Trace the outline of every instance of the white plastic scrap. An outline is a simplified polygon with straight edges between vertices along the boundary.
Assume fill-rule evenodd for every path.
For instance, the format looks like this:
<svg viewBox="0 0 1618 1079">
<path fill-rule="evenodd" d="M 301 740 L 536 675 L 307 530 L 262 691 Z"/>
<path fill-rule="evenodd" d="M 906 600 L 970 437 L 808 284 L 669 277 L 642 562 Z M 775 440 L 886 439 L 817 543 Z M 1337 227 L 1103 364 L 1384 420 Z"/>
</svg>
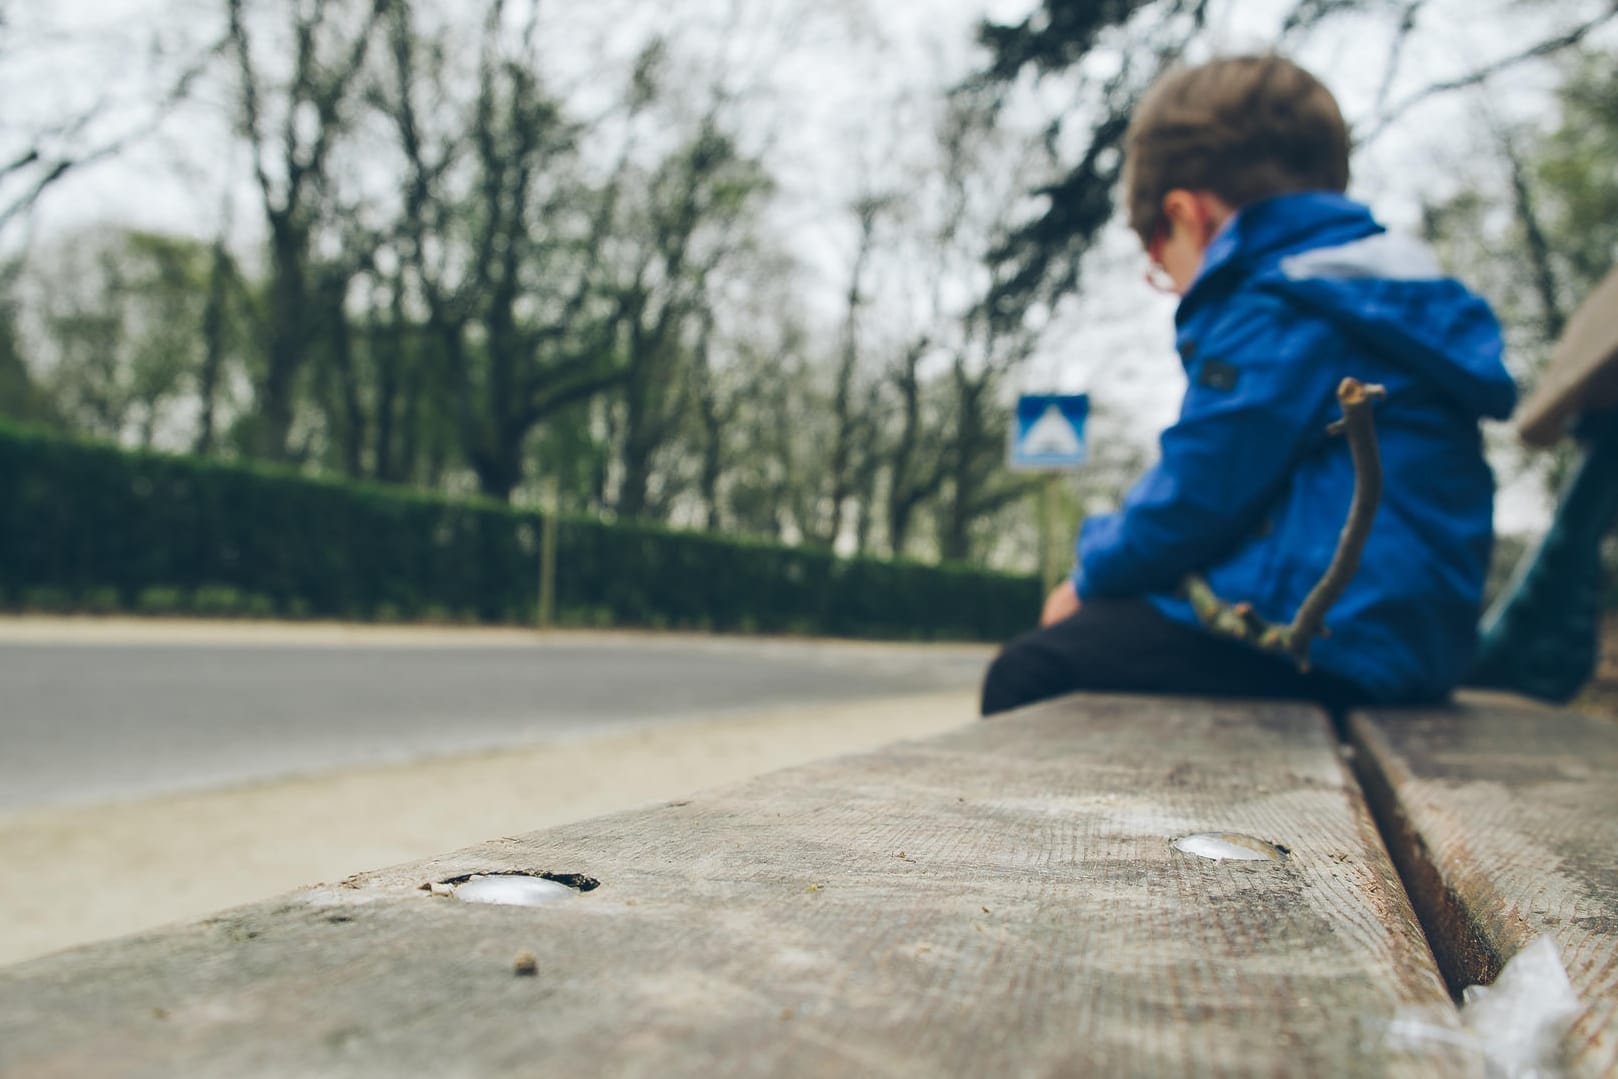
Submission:
<svg viewBox="0 0 1618 1079">
<path fill-rule="evenodd" d="M 1559 1079 L 1562 1075 L 1562 1049 L 1564 1036 L 1581 1008 L 1552 939 L 1542 935 L 1508 961 L 1492 986 L 1467 986 L 1460 1011 L 1463 1033 L 1429 1021 L 1413 1010 L 1402 1011 L 1388 1027 L 1388 1038 L 1396 1047 L 1419 1048 L 1439 1043 L 1463 1047 L 1482 1057 L 1489 1079 Z"/>
<path fill-rule="evenodd" d="M 1281 860 L 1283 856 L 1281 850 L 1270 843 L 1251 837 L 1233 833 L 1201 833 L 1182 837 L 1173 842 L 1173 847 L 1181 852 L 1212 860 L 1260 861 Z"/>
<path fill-rule="evenodd" d="M 542 906 L 572 898 L 578 894 L 575 889 L 548 879 L 518 874 L 497 874 L 493 875 L 475 875 L 456 887 L 453 897 L 464 902 L 522 906 Z"/>
<path fill-rule="evenodd" d="M 1470 986 L 1463 993 L 1462 1019 L 1481 1044 L 1493 1070 L 1511 1079 L 1549 1076 L 1558 1072 L 1563 1038 L 1581 1008 L 1552 939 L 1542 935 L 1508 962 L 1492 987 Z"/>
</svg>

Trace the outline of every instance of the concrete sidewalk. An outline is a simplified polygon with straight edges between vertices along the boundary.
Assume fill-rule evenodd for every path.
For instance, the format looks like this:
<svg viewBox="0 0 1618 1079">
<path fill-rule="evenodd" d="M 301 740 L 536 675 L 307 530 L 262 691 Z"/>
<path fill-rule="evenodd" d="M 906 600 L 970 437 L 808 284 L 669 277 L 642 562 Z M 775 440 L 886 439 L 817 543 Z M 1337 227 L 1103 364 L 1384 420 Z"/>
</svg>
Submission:
<svg viewBox="0 0 1618 1079">
<path fill-rule="evenodd" d="M 501 750 L 351 768 L 118 803 L 0 812 L 0 964 L 204 914 L 309 884 L 421 858 L 503 835 L 513 835 L 691 793 L 819 758 L 869 750 L 896 740 L 926 736 L 973 720 L 976 693 L 953 688 L 945 692 L 780 708 L 743 710 L 664 725 L 648 723 Z M 925 672 L 990 656 L 986 646 L 725 637 L 659 633 L 167 619 L 26 616 L 0 619 L 0 644 L 164 645 L 524 649 L 584 641 L 604 647 L 693 649 L 764 657 L 809 652 L 838 667 Z"/>
<path fill-rule="evenodd" d="M 146 798 L 443 757 L 467 756 L 654 726 L 971 688 L 980 684 L 988 649 L 741 637 L 297 624 L 141 622 L 122 620 L 0 622 L 0 814 Z"/>
<path fill-rule="evenodd" d="M 976 695 L 958 691 L 691 722 L 521 749 L 159 797 L 129 804 L 19 812 L 0 820 L 0 965 L 210 912 L 301 886 L 424 857 L 503 835 L 511 835 L 684 795 L 822 757 L 868 750 L 893 741 L 933 734 L 973 720 Z"/>
<path fill-rule="evenodd" d="M 64 643 L 117 645 L 188 644 L 303 647 L 331 645 L 441 648 L 452 647 L 513 647 L 586 642 L 599 645 L 693 647 L 728 651 L 742 649 L 762 655 L 809 652 L 833 656 L 858 656 L 895 662 L 942 657 L 988 658 L 993 648 L 984 644 L 729 635 L 635 629 L 582 629 L 487 625 L 386 624 L 331 622 L 81 615 L 0 615 L 0 643 Z"/>
</svg>

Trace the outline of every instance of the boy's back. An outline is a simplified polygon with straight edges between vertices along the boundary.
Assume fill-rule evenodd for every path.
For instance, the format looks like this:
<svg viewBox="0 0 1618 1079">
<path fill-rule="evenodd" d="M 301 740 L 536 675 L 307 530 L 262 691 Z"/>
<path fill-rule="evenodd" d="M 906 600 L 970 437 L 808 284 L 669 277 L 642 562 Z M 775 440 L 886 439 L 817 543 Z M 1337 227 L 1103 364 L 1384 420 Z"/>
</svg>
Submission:
<svg viewBox="0 0 1618 1079">
<path fill-rule="evenodd" d="M 1499 329 L 1486 304 L 1440 273 L 1424 248 L 1386 234 L 1365 208 L 1345 197 L 1347 140 L 1333 101 L 1305 72 L 1276 57 L 1221 61 L 1171 77 L 1149 96 L 1132 126 L 1127 184 L 1133 226 L 1183 297 L 1175 322 L 1189 385 L 1180 418 L 1162 437 L 1162 459 L 1131 491 L 1119 512 L 1085 522 L 1070 600 L 1053 593 L 1043 629 L 1010 645 L 985 681 L 985 713 L 1074 689 L 1128 689 L 1392 701 L 1441 697 L 1460 679 L 1470 658 L 1492 538 L 1492 477 L 1483 457 L 1478 418 L 1509 414 L 1515 391 L 1500 361 Z M 1388 387 L 1376 421 L 1387 475 L 1384 498 L 1356 576 L 1328 618 L 1333 635 L 1312 649 L 1313 675 L 1202 631 L 1178 588 L 1187 574 L 1201 574 L 1223 600 L 1250 603 L 1266 621 L 1286 623 L 1329 564 L 1353 492 L 1348 447 L 1325 431 L 1337 415 L 1335 388 L 1347 376 Z"/>
<path fill-rule="evenodd" d="M 1312 648 L 1313 663 L 1385 700 L 1440 696 L 1459 680 L 1470 658 L 1491 543 L 1492 478 L 1483 458 L 1477 418 L 1509 414 L 1514 391 L 1499 362 L 1498 331 L 1486 305 L 1437 271 L 1422 247 L 1386 235 L 1361 206 L 1334 194 L 1285 195 L 1244 208 L 1211 245 L 1203 271 L 1179 308 L 1178 341 L 1190 381 L 1180 420 L 1163 436 L 1163 460 L 1130 494 L 1121 512 L 1087 522 L 1080 541 L 1080 597 L 1146 594 L 1159 610 L 1179 622 L 1196 623 L 1188 603 L 1173 594 L 1186 573 L 1202 572 L 1218 596 L 1248 603 L 1267 621 L 1286 623 L 1330 563 L 1353 491 L 1353 472 L 1347 446 L 1326 429 L 1337 416 L 1336 385 L 1345 376 L 1386 385 L 1389 397 L 1375 410 L 1386 479 L 1383 501 L 1355 578 L 1331 613 L 1332 635 Z"/>
</svg>

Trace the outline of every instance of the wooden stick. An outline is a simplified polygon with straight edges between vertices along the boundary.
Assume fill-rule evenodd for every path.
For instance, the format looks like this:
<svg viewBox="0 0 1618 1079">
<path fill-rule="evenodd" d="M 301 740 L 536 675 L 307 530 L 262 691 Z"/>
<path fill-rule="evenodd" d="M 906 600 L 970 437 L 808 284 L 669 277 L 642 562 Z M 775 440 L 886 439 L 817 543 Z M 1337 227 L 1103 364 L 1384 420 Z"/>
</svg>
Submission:
<svg viewBox="0 0 1618 1079">
<path fill-rule="evenodd" d="M 1189 575 L 1181 587 L 1200 621 L 1214 632 L 1244 640 L 1263 650 L 1289 655 L 1302 670 L 1309 670 L 1308 651 L 1314 639 L 1326 636 L 1325 615 L 1345 589 L 1357 570 L 1382 494 L 1383 477 L 1371 403 L 1386 396 L 1384 387 L 1345 377 L 1336 392 L 1344 416 L 1328 429 L 1328 433 L 1347 435 L 1356 480 L 1349 511 L 1329 567 L 1303 601 L 1290 625 L 1280 626 L 1265 622 L 1247 602 L 1231 603 L 1217 596 L 1201 575 Z"/>
<path fill-rule="evenodd" d="M 1344 417 L 1329 430 L 1346 433 L 1355 475 L 1355 484 L 1350 508 L 1332 560 L 1324 574 L 1299 607 L 1288 632 L 1288 650 L 1302 670 L 1308 670 L 1308 650 L 1314 638 L 1326 636 L 1325 616 L 1357 571 L 1382 495 L 1383 476 L 1371 402 L 1386 397 L 1385 388 L 1345 377 L 1336 392 Z"/>
</svg>

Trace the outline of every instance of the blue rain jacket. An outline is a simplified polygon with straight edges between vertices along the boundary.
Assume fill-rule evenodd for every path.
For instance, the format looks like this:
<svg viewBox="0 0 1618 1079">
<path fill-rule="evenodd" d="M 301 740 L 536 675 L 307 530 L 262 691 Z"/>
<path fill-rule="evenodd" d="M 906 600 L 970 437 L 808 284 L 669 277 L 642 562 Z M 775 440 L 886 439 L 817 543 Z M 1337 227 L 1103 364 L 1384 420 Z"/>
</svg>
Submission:
<svg viewBox="0 0 1618 1079">
<path fill-rule="evenodd" d="M 1386 233 L 1365 207 L 1338 194 L 1306 193 L 1268 199 L 1242 209 L 1216 236 L 1176 315 L 1177 345 L 1190 382 L 1178 421 L 1161 436 L 1161 459 L 1129 492 L 1119 512 L 1087 519 L 1078 537 L 1075 582 L 1080 598 L 1143 596 L 1176 622 L 1198 623 L 1177 587 L 1186 574 L 1199 571 L 1227 602 L 1249 601 L 1265 620 L 1288 623 L 1333 556 L 1355 482 L 1346 440 L 1326 430 L 1340 416 L 1335 389 L 1345 375 L 1386 386 L 1389 395 L 1374 411 L 1385 475 L 1384 494 L 1356 576 L 1326 618 L 1331 635 L 1311 646 L 1312 666 L 1348 679 L 1386 703 L 1442 698 L 1459 682 L 1471 661 L 1492 540 L 1493 477 L 1484 457 L 1478 419 L 1509 416 L 1516 390 L 1502 363 L 1500 327 L 1486 303 L 1440 271 L 1422 244 Z"/>
</svg>

